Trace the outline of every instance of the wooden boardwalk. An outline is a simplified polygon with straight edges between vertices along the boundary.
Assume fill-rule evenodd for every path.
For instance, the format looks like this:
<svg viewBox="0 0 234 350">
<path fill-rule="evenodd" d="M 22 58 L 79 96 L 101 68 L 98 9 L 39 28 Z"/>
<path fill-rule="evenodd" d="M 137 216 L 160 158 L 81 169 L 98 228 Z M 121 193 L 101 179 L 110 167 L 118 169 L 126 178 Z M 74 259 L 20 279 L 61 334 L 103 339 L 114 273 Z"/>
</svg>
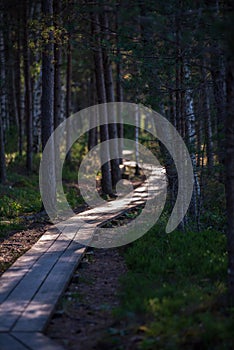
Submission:
<svg viewBox="0 0 234 350">
<path fill-rule="evenodd" d="M 60 232 L 56 227 L 50 228 L 43 236 L 2 275 L 0 279 L 0 350 L 62 350 L 63 348 L 44 335 L 43 333 L 52 315 L 58 301 L 68 284 L 74 271 L 78 265 L 87 247 L 77 242 L 77 235 L 86 234 L 87 227 L 83 225 L 78 232 L 69 231 L 69 227 L 64 226 Z M 76 217 L 87 221 L 87 226 L 94 231 L 96 227 L 120 215 L 127 210 L 145 202 L 151 196 L 155 195 L 153 186 L 149 189 L 147 182 L 134 190 L 131 199 L 130 203 L 126 204 L 123 200 L 117 199 L 105 205 L 84 212 L 76 215 Z M 153 182 L 158 189 L 158 184 L 165 186 L 165 177 L 162 178 L 163 169 L 159 167 L 152 172 Z M 113 212 L 110 209 L 111 203 L 118 209 Z"/>
</svg>

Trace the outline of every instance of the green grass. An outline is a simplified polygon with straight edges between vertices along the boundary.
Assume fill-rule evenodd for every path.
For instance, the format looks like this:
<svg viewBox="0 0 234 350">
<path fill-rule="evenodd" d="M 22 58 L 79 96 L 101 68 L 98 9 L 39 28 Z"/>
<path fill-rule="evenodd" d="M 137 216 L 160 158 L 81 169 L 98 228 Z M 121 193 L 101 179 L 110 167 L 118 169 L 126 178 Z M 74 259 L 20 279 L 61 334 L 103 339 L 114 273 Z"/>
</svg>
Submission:
<svg viewBox="0 0 234 350">
<path fill-rule="evenodd" d="M 27 213 L 36 212 L 40 210 L 41 204 L 39 189 L 36 187 L 28 187 L 28 185 L 23 182 L 20 182 L 19 187 L 13 187 L 9 186 L 8 188 L 0 189 L 1 193 L 0 208 L 0 217 L 13 218 Z"/>
<path fill-rule="evenodd" d="M 7 177 L 8 181 L 6 185 L 0 185 L 0 217 L 13 218 L 26 213 L 36 212 L 40 210 L 41 204 L 39 188 L 39 183 L 38 174 L 35 172 L 29 175 L 25 173 L 24 156 L 21 161 L 18 159 L 8 164 L 7 171 Z M 38 158 L 36 161 L 38 162 Z"/>
<path fill-rule="evenodd" d="M 24 224 L 20 217 L 31 213 L 35 213 L 39 211 L 41 207 L 41 202 L 38 181 L 38 176 L 34 173 L 29 176 L 26 175 L 18 169 L 18 173 L 14 169 L 15 165 L 11 164 L 8 168 L 8 183 L 5 185 L 0 185 L 0 236 L 3 237 L 9 232 L 16 230 L 20 230 L 24 228 Z"/>
<path fill-rule="evenodd" d="M 126 319 L 131 323 L 138 323 L 136 332 L 142 334 L 143 338 L 138 347 L 145 350 L 162 349 L 231 349 L 233 345 L 232 338 L 234 323 L 231 317 L 231 310 L 227 308 L 225 303 L 227 264 L 226 239 L 225 235 L 216 231 L 209 230 L 198 233 L 190 232 L 184 233 L 176 231 L 169 234 L 164 233 L 161 226 L 157 225 L 144 236 L 126 249 L 124 255 L 129 271 L 123 278 L 121 282 L 121 304 L 114 314 L 121 320 Z"/>
<path fill-rule="evenodd" d="M 7 171 L 7 183 L 4 185 L 0 185 L 0 236 L 3 237 L 9 232 L 22 229 L 24 224 L 20 217 L 23 216 L 36 213 L 40 211 L 42 207 L 41 197 L 39 187 L 39 178 L 38 173 L 41 157 L 41 153 L 33 155 L 33 170 L 29 175 L 26 169 L 26 157 L 25 153 L 20 157 L 17 152 L 17 142 L 14 141 L 15 130 L 13 128 L 9 133 L 7 140 L 8 140 L 6 149 Z M 64 191 L 68 202 L 73 209 L 83 204 L 84 202 L 80 194 L 77 184 L 79 165 L 86 150 L 84 140 L 80 140 L 83 142 L 76 142 L 72 148 L 71 155 L 71 163 L 65 162 L 63 169 L 63 179 Z"/>
<path fill-rule="evenodd" d="M 0 239 L 5 237 L 9 231 L 10 232 L 21 230 L 25 228 L 24 224 L 17 219 L 13 219 L 9 220 L 1 220 L 0 223 Z"/>
</svg>

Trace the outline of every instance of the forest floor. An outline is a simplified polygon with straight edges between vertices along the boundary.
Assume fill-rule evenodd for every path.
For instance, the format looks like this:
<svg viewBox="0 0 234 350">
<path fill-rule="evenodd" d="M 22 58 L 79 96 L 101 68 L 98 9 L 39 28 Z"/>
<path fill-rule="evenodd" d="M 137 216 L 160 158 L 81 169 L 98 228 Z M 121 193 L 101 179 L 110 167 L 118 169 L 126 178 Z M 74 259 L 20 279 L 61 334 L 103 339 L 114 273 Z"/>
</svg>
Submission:
<svg viewBox="0 0 234 350">
<path fill-rule="evenodd" d="M 0 237 L 0 275 L 10 267 L 18 257 L 24 254 L 27 250 L 31 248 L 34 243 L 42 236 L 47 229 L 48 229 L 49 225 L 43 222 L 31 222 L 24 230 L 18 231 L 19 230 L 9 232 L 4 237 Z"/>
<path fill-rule="evenodd" d="M 50 323 L 46 333 L 49 337 L 63 345 L 67 350 L 89 350 L 93 349 L 97 350 L 114 349 L 114 343 L 110 344 L 110 335 L 115 335 L 116 325 L 116 320 L 113 314 L 113 310 L 118 306 L 119 302 L 118 294 L 120 287 L 119 279 L 126 273 L 126 268 L 123 257 L 119 253 L 119 249 L 97 249 L 93 250 L 89 250 L 85 255 L 74 275 L 71 283 L 60 302 L 56 311 Z M 124 349 L 133 349 L 130 345 L 129 338 L 124 339 Z"/>
</svg>

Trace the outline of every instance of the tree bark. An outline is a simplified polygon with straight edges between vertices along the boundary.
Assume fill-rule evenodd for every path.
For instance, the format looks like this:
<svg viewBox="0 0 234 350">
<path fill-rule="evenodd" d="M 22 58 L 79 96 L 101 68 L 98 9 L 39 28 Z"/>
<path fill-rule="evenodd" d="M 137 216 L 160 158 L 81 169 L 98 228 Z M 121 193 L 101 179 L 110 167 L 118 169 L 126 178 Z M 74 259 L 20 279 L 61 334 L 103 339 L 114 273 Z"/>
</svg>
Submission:
<svg viewBox="0 0 234 350">
<path fill-rule="evenodd" d="M 6 111 L 5 90 L 6 70 L 5 72 L 6 67 L 5 54 L 5 46 L 4 37 L 2 29 L 0 29 L 0 89 L 0 122 L 0 182 L 5 184 L 6 180 L 6 166 L 5 151 L 4 136 L 3 123 L 3 119 L 5 116 Z M 0 21 L 2 24 L 3 15 L 4 14 L 0 13 Z"/>
<path fill-rule="evenodd" d="M 115 16 L 116 16 L 116 48 L 117 52 L 116 73 L 116 98 L 117 102 L 123 102 L 123 88 L 121 83 L 122 71 L 122 67 L 121 62 L 122 60 L 120 47 L 118 30 L 119 28 L 119 21 L 118 8 L 117 8 Z M 123 122 L 123 118 L 121 110 L 121 106 L 120 104 L 118 110 L 117 114 L 118 120 L 117 119 L 118 125 L 117 123 L 118 137 L 118 141 L 119 153 L 120 157 L 119 160 L 119 164 L 123 163 L 122 155 L 124 144 L 123 146 L 124 131 Z"/>
<path fill-rule="evenodd" d="M 20 31 L 18 31 L 17 36 L 17 48 L 16 55 L 15 70 L 16 74 L 15 77 L 16 91 L 16 95 L 18 122 L 18 146 L 19 156 L 22 156 L 23 146 L 23 121 L 22 100 L 22 96 L 21 75 L 21 35 Z M 21 11 L 20 11 L 18 19 L 18 24 L 20 28 L 21 22 Z"/>
<path fill-rule="evenodd" d="M 14 52 L 14 53 L 11 70 L 11 78 L 12 84 L 11 82 L 12 88 L 12 114 L 13 116 L 12 121 L 12 125 L 16 127 L 17 131 L 19 127 L 19 121 L 17 103 L 17 98 L 16 81 L 16 77 L 15 66 L 14 64 L 16 56 L 16 52 Z"/>
<path fill-rule="evenodd" d="M 41 88 L 42 82 L 42 76 L 41 71 L 38 76 L 33 81 L 33 149 L 34 153 L 38 153 L 40 149 L 41 129 L 41 104 L 42 86 Z M 36 59 L 39 61 L 39 58 Z"/>
<path fill-rule="evenodd" d="M 204 67 L 206 65 L 204 60 L 204 66 L 203 66 L 202 70 L 203 82 L 203 92 L 204 110 L 205 116 L 204 120 L 205 124 L 205 139 L 206 147 L 207 163 L 209 172 L 211 172 L 213 168 L 214 163 L 213 160 L 213 151 L 212 128 L 211 119 L 210 100 L 209 87 L 208 85 L 206 69 Z"/>
<path fill-rule="evenodd" d="M 98 131 L 97 127 L 93 127 L 93 122 L 94 121 L 90 120 L 90 126 L 89 124 L 90 130 L 89 128 L 88 146 L 88 150 L 90 150 L 98 144 Z M 96 98 L 94 89 L 95 79 L 94 74 L 90 79 L 88 88 L 89 92 L 89 106 L 95 105 L 96 101 Z"/>
<path fill-rule="evenodd" d="M 2 126 L 4 132 L 6 130 L 7 120 L 7 98 L 6 79 L 6 54 L 5 56 L 6 51 L 4 33 L 2 29 L 0 29 L 0 56 L 1 64 L 0 68 L 1 70 L 0 83 L 1 93 L 0 97 L 1 99 L 0 104 L 2 119 Z M 0 14 L 1 24 L 3 21 L 3 13 L 0 12 Z"/>
<path fill-rule="evenodd" d="M 228 62 L 227 69 L 227 99 L 226 128 L 225 132 L 226 136 L 226 157 L 225 161 L 226 173 L 226 194 L 227 216 L 227 240 L 228 262 L 228 292 L 230 304 L 234 307 L 234 63 L 233 59 Z"/>
<path fill-rule="evenodd" d="M 62 112 L 62 84 L 61 77 L 62 55 L 62 43 L 55 39 L 54 50 L 54 131 L 58 127 L 62 120 L 61 116 Z M 61 16 L 62 6 L 61 0 L 54 0 L 53 4 L 55 27 L 61 28 L 62 24 Z M 59 176 L 60 162 L 60 153 L 55 151 L 55 165 L 56 177 Z M 54 140 L 55 146 L 55 150 L 59 150 L 59 141 L 56 135 Z"/>
<path fill-rule="evenodd" d="M 33 146 L 32 125 L 32 94 L 31 96 L 32 90 L 31 86 L 30 67 L 30 50 L 28 44 L 28 25 L 29 5 L 28 1 L 27 1 L 24 8 L 24 68 L 25 90 L 25 103 L 26 125 L 27 144 L 26 161 L 26 165 L 28 172 L 32 172 L 33 154 Z"/>
<path fill-rule="evenodd" d="M 72 75 L 72 53 L 71 40 L 69 37 L 67 52 L 67 71 L 66 90 L 66 117 L 67 119 L 70 117 L 71 113 L 71 95 Z M 70 144 L 70 128 L 68 125 L 67 129 L 67 133 L 66 136 L 67 140 L 67 144 Z M 66 158 L 69 163 L 71 160 L 71 151 L 69 150 Z"/>
<path fill-rule="evenodd" d="M 56 129 L 60 123 L 61 119 L 61 94 L 61 76 L 62 54 L 62 47 L 60 43 L 55 42 L 54 49 L 54 102 L 54 129 Z M 54 10 L 55 20 L 58 27 L 62 26 L 61 25 L 61 0 L 54 0 Z"/>
<path fill-rule="evenodd" d="M 215 97 L 216 108 L 217 114 L 216 112 L 217 134 L 217 146 L 218 160 L 221 167 L 220 174 L 220 181 L 223 182 L 224 180 L 224 170 L 225 148 L 225 126 L 224 128 L 225 122 L 225 88 L 224 84 L 225 78 L 224 67 L 222 67 L 223 64 L 221 59 L 222 55 L 221 50 L 217 49 L 216 53 L 220 58 L 218 63 L 217 60 L 212 60 L 211 72 L 213 83 L 214 99 Z"/>
<path fill-rule="evenodd" d="M 46 145 L 48 140 L 53 132 L 53 126 L 54 86 L 54 67 L 53 63 L 54 57 L 53 36 L 51 32 L 49 32 L 49 37 L 44 44 L 43 48 L 42 57 L 42 90 L 41 109 L 42 117 L 41 121 L 42 137 L 42 150 L 44 151 Z M 49 142 L 49 156 L 44 161 L 43 173 L 42 174 L 43 181 L 46 181 L 48 193 L 43 194 L 48 200 L 51 204 L 48 215 L 52 215 L 56 213 L 56 184 L 55 179 L 54 144 L 53 142 Z M 42 12 L 48 29 L 53 25 L 53 0 L 42 0 Z"/>
<path fill-rule="evenodd" d="M 190 87 L 191 81 L 191 76 L 190 69 L 187 62 L 185 62 L 184 69 L 185 73 L 184 76 L 186 88 L 185 95 L 185 111 L 187 130 L 187 136 L 189 144 L 190 154 L 193 168 L 194 176 L 194 189 L 190 208 L 194 218 L 197 225 L 197 229 L 199 230 L 200 208 L 200 187 L 196 165 L 196 156 L 195 151 L 196 139 L 195 120 L 194 103 L 193 99 L 191 85 Z"/>
<path fill-rule="evenodd" d="M 139 109 L 137 105 L 135 112 L 135 156 L 136 160 L 135 173 L 136 176 L 140 175 L 139 162 Z"/>
<path fill-rule="evenodd" d="M 3 119 L 5 116 L 5 96 L 5 50 L 4 37 L 2 29 L 0 29 L 0 183 L 5 183 L 6 181 L 6 168 L 5 151 L 3 127 Z M 0 12 L 0 22 L 2 22 L 3 15 Z"/>
<path fill-rule="evenodd" d="M 96 84 L 98 103 L 106 103 L 106 94 L 104 78 L 103 60 L 100 39 L 100 25 L 98 16 L 95 12 L 91 15 L 92 33 L 94 38 L 96 38 L 96 46 L 94 49 L 94 60 L 95 68 Z M 112 187 L 111 170 L 109 161 L 105 163 L 103 159 L 110 159 L 109 147 L 108 146 L 104 148 L 104 152 L 101 156 L 102 165 L 101 169 L 102 173 L 102 189 L 103 193 L 108 194 L 112 194 Z M 100 132 L 100 136 L 101 142 L 106 142 L 109 138 L 108 126 L 107 113 L 107 109 L 100 118 L 101 118 Z"/>
<path fill-rule="evenodd" d="M 5 151 L 4 138 L 3 133 L 3 129 L 2 118 L 0 114 L 0 183 L 5 184 L 6 180 L 6 166 Z"/>
<path fill-rule="evenodd" d="M 109 138 L 113 140 L 114 145 L 110 150 L 111 159 L 110 164 L 111 162 L 111 167 L 112 185 L 115 187 L 117 183 L 121 178 L 121 174 L 119 166 L 118 146 L 118 132 L 116 120 L 117 116 L 111 115 L 111 117 L 108 112 L 107 117 L 112 119 L 111 123 L 108 124 Z M 104 74 L 105 80 L 106 98 L 106 102 L 115 102 L 114 93 L 114 86 L 112 68 L 112 64 L 107 51 L 106 48 L 103 48 L 103 54 Z M 107 42 L 110 40 L 109 33 L 109 26 L 108 15 L 105 9 L 102 18 L 102 29 L 104 33 L 104 37 Z M 108 111 L 108 105 L 107 107 L 107 113 Z"/>
<path fill-rule="evenodd" d="M 53 131 L 53 109 L 54 95 L 53 91 L 54 85 L 54 71 L 53 58 L 54 60 L 53 49 L 52 34 L 51 32 L 49 38 L 48 43 L 44 43 L 42 55 L 42 101 L 41 99 L 42 104 L 41 109 L 42 107 L 42 149 L 44 150 L 46 144 L 49 138 Z M 52 20 L 53 11 L 52 0 L 42 0 L 42 10 L 43 14 L 47 21 L 47 26 L 52 25 L 53 21 Z"/>
<path fill-rule="evenodd" d="M 176 68 L 175 87 L 175 126 L 181 137 L 183 137 L 182 118 L 182 111 L 181 107 L 184 102 L 182 99 L 182 78 L 183 74 L 182 73 L 183 67 L 181 43 L 181 25 L 179 13 L 175 16 L 175 26 L 176 48 L 176 65 L 175 70 Z M 170 185 L 172 204 L 174 205 L 176 200 L 178 188 L 178 178 L 176 170 L 172 160 L 169 156 L 169 167 L 168 165 L 169 171 L 169 187 Z M 179 229 L 184 231 L 186 220 L 185 216 L 179 225 Z M 177 151 L 180 152 L 180 150 Z"/>
</svg>

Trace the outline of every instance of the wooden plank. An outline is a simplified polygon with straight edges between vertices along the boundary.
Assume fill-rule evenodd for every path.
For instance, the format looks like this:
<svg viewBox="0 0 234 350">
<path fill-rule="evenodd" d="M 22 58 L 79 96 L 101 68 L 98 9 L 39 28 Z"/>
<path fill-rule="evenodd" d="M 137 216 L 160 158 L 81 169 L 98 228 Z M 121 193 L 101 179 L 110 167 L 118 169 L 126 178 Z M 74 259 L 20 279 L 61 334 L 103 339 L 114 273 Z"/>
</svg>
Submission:
<svg viewBox="0 0 234 350">
<path fill-rule="evenodd" d="M 40 257 L 40 256 L 44 254 L 54 242 L 59 235 L 58 233 L 51 236 L 47 234 L 43 238 L 41 237 L 38 242 L 34 244 L 34 246 L 23 255 L 17 259 L 15 263 L 0 277 L 0 284 L 1 288 L 0 293 L 0 303 L 2 303 L 8 296 L 17 285 L 24 276 L 25 276 Z"/>
<path fill-rule="evenodd" d="M 21 342 L 13 337 L 8 333 L 0 333 L 0 350 L 28 350 L 29 348 L 24 346 Z"/>
<path fill-rule="evenodd" d="M 35 263 L 29 271 L 21 280 L 5 301 L 0 306 L 0 331 L 9 331 L 35 294 L 40 286 L 43 282 L 48 274 L 64 251 L 70 243 L 70 241 L 67 236 L 62 233 L 56 241 L 52 245 Z"/>
<path fill-rule="evenodd" d="M 15 331 L 29 331 L 38 332 L 43 331 L 55 307 L 59 298 L 67 286 L 73 273 L 84 253 L 86 248 L 74 241 L 70 245 L 59 259 L 49 274 L 33 299 L 26 308 L 18 320 L 13 329 Z"/>
<path fill-rule="evenodd" d="M 33 270 L 33 271 L 25 276 L 13 291 L 8 298 L 0 307 L 0 330 L 10 330 L 13 325 L 24 309 L 28 304 L 33 296 L 36 292 L 39 287 L 54 264 L 55 260 L 58 258 L 58 254 L 54 254 L 46 258 L 46 262 L 44 265 L 39 263 Z"/>
<path fill-rule="evenodd" d="M 83 225 L 77 233 L 75 237 L 74 241 L 85 246 L 89 246 L 90 243 L 93 237 L 93 232 L 94 234 L 95 229 L 97 226 L 98 221 L 96 221 L 96 222 L 88 224 Z"/>
<path fill-rule="evenodd" d="M 41 333 L 27 332 L 13 332 L 12 335 L 17 339 L 27 346 L 27 349 L 34 350 L 64 350 L 64 348 L 59 344 L 49 338 Z M 15 349 L 10 349 L 6 348 L 5 350 L 13 350 Z"/>
</svg>

